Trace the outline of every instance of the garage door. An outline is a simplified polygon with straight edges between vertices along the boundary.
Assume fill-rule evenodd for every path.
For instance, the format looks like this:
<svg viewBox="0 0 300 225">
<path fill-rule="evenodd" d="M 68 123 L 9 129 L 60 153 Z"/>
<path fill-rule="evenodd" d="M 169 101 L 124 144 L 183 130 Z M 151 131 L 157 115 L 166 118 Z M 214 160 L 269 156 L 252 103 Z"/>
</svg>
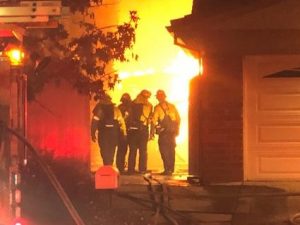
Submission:
<svg viewBox="0 0 300 225">
<path fill-rule="evenodd" d="M 246 57 L 243 62 L 244 84 L 244 166 L 245 180 L 281 180 L 300 179 L 300 55 L 293 55 L 291 56 L 260 56 Z"/>
</svg>

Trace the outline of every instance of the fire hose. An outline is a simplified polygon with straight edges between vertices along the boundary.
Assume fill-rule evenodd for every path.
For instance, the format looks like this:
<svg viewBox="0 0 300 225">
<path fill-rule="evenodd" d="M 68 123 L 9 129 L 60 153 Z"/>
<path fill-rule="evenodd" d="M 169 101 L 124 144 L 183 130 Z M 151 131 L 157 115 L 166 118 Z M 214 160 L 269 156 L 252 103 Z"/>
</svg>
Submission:
<svg viewBox="0 0 300 225">
<path fill-rule="evenodd" d="M 151 176 L 151 174 L 146 174 L 144 177 L 144 181 L 145 179 L 148 183 L 148 191 L 149 189 L 151 199 L 156 203 L 156 204 L 155 204 L 153 205 L 155 209 L 154 220 L 154 225 L 157 225 L 158 221 L 158 217 L 160 214 L 160 212 L 163 216 L 165 218 L 174 225 L 178 225 L 177 221 L 171 216 L 167 214 L 165 208 L 160 206 L 166 204 L 168 200 L 166 197 L 168 193 L 166 193 L 167 191 L 166 186 L 158 180 Z M 159 185 L 158 187 L 158 191 L 160 194 L 160 196 L 155 195 L 155 190 L 153 186 L 153 181 L 157 183 Z M 157 204 L 157 203 L 161 203 L 159 204 Z"/>
<path fill-rule="evenodd" d="M 185 215 L 184 214 L 172 209 L 169 207 L 165 205 L 152 200 L 140 198 L 141 197 L 136 197 L 132 195 L 125 193 L 120 192 L 116 192 L 116 195 L 120 197 L 125 198 L 134 202 L 148 209 L 153 209 L 153 205 L 154 205 L 168 211 L 168 213 L 171 213 L 179 217 L 183 218 L 187 221 L 192 222 L 193 220 Z M 175 220 L 172 216 L 172 219 L 168 219 L 172 224 L 178 224 L 176 220 L 176 223 Z M 167 213 L 161 214 L 167 219 L 164 215 Z M 147 203 L 153 204 L 150 206 Z M 156 218 L 154 214 L 154 216 L 154 221 Z M 167 216 L 170 218 L 171 218 L 169 215 Z M 156 222 L 155 220 L 154 223 Z"/>
<path fill-rule="evenodd" d="M 79 215 L 68 196 L 61 185 L 53 172 L 48 166 L 41 158 L 37 151 L 35 149 L 26 139 L 26 138 L 21 135 L 14 130 L 8 127 L 1 121 L 0 122 L 0 130 L 8 131 L 10 133 L 16 137 L 27 146 L 38 163 L 47 176 L 49 178 L 50 182 L 56 191 L 58 195 L 61 199 L 64 205 L 68 211 L 70 215 L 76 224 L 77 225 L 85 225 L 85 224 Z"/>
<path fill-rule="evenodd" d="M 300 213 L 298 213 L 294 214 L 293 216 L 291 216 L 290 220 L 289 220 L 291 224 L 295 225 L 299 225 L 300 223 Z"/>
<path fill-rule="evenodd" d="M 133 196 L 127 193 L 117 192 L 115 192 L 117 196 L 128 199 L 146 208 L 148 208 L 154 210 L 154 216 L 151 218 L 154 222 L 149 224 L 157 225 L 158 223 L 159 216 L 162 215 L 170 224 L 175 225 L 180 225 L 174 217 L 175 216 L 179 217 L 185 219 L 186 222 L 190 222 L 187 224 L 191 224 L 191 222 L 197 222 L 192 219 L 184 214 L 173 209 L 169 207 L 167 203 L 168 199 L 167 186 L 155 178 L 150 174 L 146 174 L 143 178 L 148 184 L 148 190 L 150 197 L 150 201 L 149 199 L 145 199 L 138 197 Z M 150 203 L 150 207 L 148 204 L 146 203 Z M 171 216 L 171 214 L 174 215 L 174 216 Z"/>
</svg>

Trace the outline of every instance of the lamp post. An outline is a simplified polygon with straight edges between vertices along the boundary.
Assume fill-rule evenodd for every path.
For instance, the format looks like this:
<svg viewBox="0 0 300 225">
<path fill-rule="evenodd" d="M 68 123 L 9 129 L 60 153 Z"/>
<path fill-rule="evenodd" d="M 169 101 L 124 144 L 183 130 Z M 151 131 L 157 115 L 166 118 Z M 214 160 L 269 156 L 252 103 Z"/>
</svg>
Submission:
<svg viewBox="0 0 300 225">
<path fill-rule="evenodd" d="M 0 38 L 6 39 L 11 44 L 16 42 L 18 46 L 7 46 L 6 50 L 0 53 L 0 122 L 5 124 L 17 132 L 21 135 L 26 137 L 27 119 L 27 79 L 23 72 L 22 63 L 24 55 L 21 49 L 23 38 L 27 29 L 34 28 L 56 28 L 58 24 L 58 18 L 62 16 L 64 10 L 67 14 L 67 8 L 63 9 L 62 5 L 60 0 L 56 0 L 42 1 L 38 0 L 36 1 L 5 1 L 0 6 Z M 0 172 L 4 171 L 8 178 L 4 181 L 0 179 L 0 188 L 5 185 L 5 192 L 2 193 L 4 197 L 0 199 L 0 224 L 11 224 L 11 219 L 16 218 L 21 219 L 21 190 L 20 190 L 22 161 L 23 159 L 23 166 L 27 164 L 27 152 L 24 144 L 19 142 L 14 136 L 8 137 L 2 137 L 0 129 Z M 2 152 L 7 152 L 7 156 L 2 156 Z M 5 165 L 8 164 L 6 167 L 1 159 L 5 159 Z M 20 224 L 18 221 L 14 224 Z"/>
<path fill-rule="evenodd" d="M 23 49 L 17 46 L 14 46 L 5 51 L 6 56 L 9 58 L 11 67 L 10 71 L 11 79 L 11 111 L 13 122 L 10 126 L 14 128 L 26 138 L 27 122 L 27 76 L 23 72 L 23 64 L 24 54 Z M 19 143 L 18 149 L 20 154 L 21 150 L 24 153 L 22 158 L 25 165 L 27 164 L 27 152 L 24 144 Z"/>
<path fill-rule="evenodd" d="M 10 64 L 10 98 L 9 102 L 10 116 L 9 126 L 23 136 L 26 136 L 26 115 L 27 107 L 26 90 L 27 86 L 26 82 L 27 80 L 25 75 L 23 74 L 22 63 L 24 56 L 22 49 L 17 46 L 11 46 L 6 49 L 4 53 L 6 57 L 8 57 Z M 10 201 L 11 209 L 11 215 L 15 218 L 21 218 L 21 191 L 20 187 L 21 179 L 21 170 L 22 166 L 20 162 L 27 163 L 27 154 L 24 143 L 19 142 L 14 136 L 10 136 L 10 155 L 9 178 Z"/>
</svg>

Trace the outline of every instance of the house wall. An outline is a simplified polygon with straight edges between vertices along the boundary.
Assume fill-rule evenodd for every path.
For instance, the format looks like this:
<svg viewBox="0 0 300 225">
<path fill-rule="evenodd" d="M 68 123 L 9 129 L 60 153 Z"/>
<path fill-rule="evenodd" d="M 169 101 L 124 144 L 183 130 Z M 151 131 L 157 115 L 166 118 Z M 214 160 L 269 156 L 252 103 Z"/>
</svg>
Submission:
<svg viewBox="0 0 300 225">
<path fill-rule="evenodd" d="M 67 82 L 62 81 L 59 85 L 52 83 L 47 84 L 41 94 L 37 98 L 37 99 L 28 103 L 28 140 L 32 143 L 35 148 L 39 149 L 41 154 L 47 154 L 52 156 L 56 159 L 77 159 L 85 162 L 89 162 L 90 146 L 90 138 L 89 97 L 80 94 Z"/>
<path fill-rule="evenodd" d="M 279 55 L 281 54 L 292 55 L 300 53 L 300 34 L 298 30 L 273 30 L 232 30 L 208 32 L 204 38 L 200 32 L 194 39 L 196 43 L 198 39 L 199 46 L 203 46 L 205 50 L 205 54 L 203 58 L 204 66 L 204 73 L 203 78 L 194 81 L 191 87 L 191 96 L 198 95 L 190 100 L 190 148 L 190 170 L 191 174 L 196 174 L 200 176 L 204 182 L 240 181 L 244 179 L 243 174 L 244 165 L 243 158 L 243 101 L 243 72 L 242 68 L 243 58 L 250 55 Z M 199 128 L 195 128 L 195 124 L 199 124 Z M 195 107 L 200 101 L 200 106 Z M 198 158 L 198 162 L 193 161 Z"/>
<path fill-rule="evenodd" d="M 191 96 L 197 95 L 190 99 L 190 151 L 190 170 L 191 174 L 196 174 L 200 176 L 204 182 L 241 181 L 244 179 L 243 174 L 244 165 L 243 158 L 243 98 L 243 72 L 242 68 L 243 58 L 250 55 L 279 55 L 281 54 L 292 55 L 300 53 L 300 34 L 298 30 L 242 30 L 238 31 L 234 30 L 229 30 L 225 31 L 208 32 L 204 38 L 200 32 L 193 41 L 198 40 L 199 46 L 204 46 L 205 54 L 203 58 L 204 66 L 204 73 L 203 78 L 195 79 L 191 86 Z M 193 106 L 200 103 L 200 106 Z M 199 125 L 195 129 L 195 124 Z M 193 161 L 198 158 L 198 162 Z"/>
<path fill-rule="evenodd" d="M 242 100 L 242 70 L 241 57 L 237 56 L 222 56 L 210 56 L 205 58 L 204 63 L 205 72 L 202 77 L 194 79 L 191 84 L 190 113 L 190 170 L 191 174 L 198 173 L 201 177 L 203 182 L 239 181 L 243 179 L 243 151 Z M 191 159 L 198 158 L 197 164 Z"/>
</svg>

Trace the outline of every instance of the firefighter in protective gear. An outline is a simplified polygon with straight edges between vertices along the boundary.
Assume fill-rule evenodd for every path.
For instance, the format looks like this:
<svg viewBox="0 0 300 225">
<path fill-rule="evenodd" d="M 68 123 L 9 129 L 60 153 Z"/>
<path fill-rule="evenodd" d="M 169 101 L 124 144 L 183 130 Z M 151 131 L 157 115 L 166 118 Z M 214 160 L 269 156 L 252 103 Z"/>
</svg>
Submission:
<svg viewBox="0 0 300 225">
<path fill-rule="evenodd" d="M 154 110 L 151 123 L 151 138 L 153 138 L 155 133 L 158 134 L 158 140 L 159 148 L 164 167 L 163 175 L 170 175 L 174 172 L 175 160 L 175 152 L 176 142 L 175 137 L 179 134 L 180 120 L 180 116 L 175 106 L 167 101 L 166 100 L 166 93 L 162 90 L 157 90 L 156 97 L 159 103 L 154 107 Z"/>
<path fill-rule="evenodd" d="M 103 165 L 113 165 L 114 158 L 116 147 L 118 143 L 120 132 L 125 136 L 127 135 L 126 130 L 126 126 L 123 118 L 119 108 L 114 105 L 111 100 L 110 96 L 105 94 L 99 101 L 93 110 L 93 116 L 91 124 L 91 137 L 94 142 L 98 139 L 98 143 L 100 148 L 100 153 L 103 160 Z M 97 138 L 95 137 L 97 132 Z"/>
<path fill-rule="evenodd" d="M 128 124 L 128 139 L 129 147 L 128 170 L 128 174 L 132 174 L 137 173 L 135 169 L 136 165 L 136 161 L 137 151 L 139 151 L 139 156 L 138 173 L 145 173 L 147 170 L 147 145 L 149 138 L 149 125 L 150 125 L 153 106 L 148 100 L 151 96 L 151 92 L 147 90 L 142 90 L 135 99 L 132 103 L 132 112 L 129 117 Z"/>
<path fill-rule="evenodd" d="M 121 174 L 124 173 L 125 167 L 125 158 L 127 153 L 128 147 L 129 146 L 128 143 L 127 137 L 121 134 L 120 133 L 117 151 L 116 160 L 116 165 L 118 169 Z M 132 102 L 131 97 L 128 93 L 124 93 L 121 97 L 120 102 L 121 100 L 121 104 L 117 105 L 120 110 L 125 121 L 126 127 L 128 127 L 128 120 L 129 116 L 131 113 L 131 108 Z"/>
</svg>

